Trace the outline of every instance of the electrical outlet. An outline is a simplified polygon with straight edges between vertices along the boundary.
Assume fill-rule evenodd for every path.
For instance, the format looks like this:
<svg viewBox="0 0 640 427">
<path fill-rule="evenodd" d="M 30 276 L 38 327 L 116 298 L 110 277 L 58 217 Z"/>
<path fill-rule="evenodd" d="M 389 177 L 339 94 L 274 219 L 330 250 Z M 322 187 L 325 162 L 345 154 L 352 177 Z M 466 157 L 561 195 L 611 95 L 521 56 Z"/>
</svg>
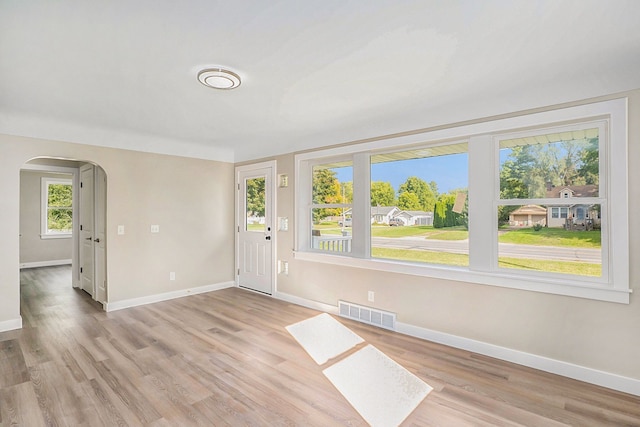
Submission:
<svg viewBox="0 0 640 427">
<path fill-rule="evenodd" d="M 373 291 L 368 291 L 368 301 L 370 302 L 374 302 L 375 298 L 375 292 Z"/>
<path fill-rule="evenodd" d="M 125 233 L 125 229 L 124 225 L 118 225 L 117 230 L 117 234 L 120 235 L 124 235 Z"/>
<path fill-rule="evenodd" d="M 170 272 L 169 279 L 169 280 L 174 281 L 176 280 L 176 273 L 174 272 Z"/>
<path fill-rule="evenodd" d="M 289 274 L 289 270 L 288 263 L 289 262 L 285 261 L 283 263 L 283 273 L 284 275 L 288 275 Z"/>
<path fill-rule="evenodd" d="M 151 233 L 159 233 L 159 225 L 151 225 Z"/>
</svg>

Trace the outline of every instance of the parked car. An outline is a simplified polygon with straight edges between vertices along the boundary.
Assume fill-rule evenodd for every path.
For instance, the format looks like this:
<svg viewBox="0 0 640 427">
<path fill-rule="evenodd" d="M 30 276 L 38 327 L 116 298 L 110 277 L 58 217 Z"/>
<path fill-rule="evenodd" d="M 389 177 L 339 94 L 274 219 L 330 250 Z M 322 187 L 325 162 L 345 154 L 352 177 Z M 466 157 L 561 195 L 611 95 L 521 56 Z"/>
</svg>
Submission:
<svg viewBox="0 0 640 427">
<path fill-rule="evenodd" d="M 403 226 L 405 225 L 403 221 L 399 218 L 393 218 L 389 220 L 389 225 L 392 226 Z"/>
<path fill-rule="evenodd" d="M 352 218 L 345 218 L 344 220 L 340 219 L 337 224 L 341 227 L 351 227 L 352 225 Z"/>
</svg>

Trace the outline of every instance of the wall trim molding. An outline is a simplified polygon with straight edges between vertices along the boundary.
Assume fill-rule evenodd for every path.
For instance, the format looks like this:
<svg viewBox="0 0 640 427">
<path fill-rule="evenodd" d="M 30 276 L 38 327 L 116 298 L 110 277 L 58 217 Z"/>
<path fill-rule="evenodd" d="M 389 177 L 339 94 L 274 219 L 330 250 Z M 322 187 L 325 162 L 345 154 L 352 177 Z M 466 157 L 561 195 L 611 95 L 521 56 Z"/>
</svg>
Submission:
<svg viewBox="0 0 640 427">
<path fill-rule="evenodd" d="M 305 299 L 303 298 L 286 293 L 280 292 L 275 292 L 273 295 L 274 298 L 287 302 L 302 306 L 308 308 L 317 310 L 337 315 L 339 314 L 338 307 L 323 303 Z"/>
<path fill-rule="evenodd" d="M 12 330 L 21 329 L 22 327 L 22 320 L 21 315 L 20 317 L 0 322 L 0 332 L 10 331 Z"/>
<path fill-rule="evenodd" d="M 511 349 L 488 343 L 428 329 L 400 322 L 396 322 L 396 332 L 433 342 L 468 351 L 536 369 L 634 395 L 640 396 L 640 380 L 608 372 L 582 366 L 559 360 Z M 306 299 L 278 291 L 273 297 L 309 308 L 334 314 L 338 314 L 338 307 Z"/>
<path fill-rule="evenodd" d="M 397 321 L 397 332 L 445 345 L 492 357 L 547 372 L 635 395 L 640 397 L 640 380 L 635 379 L 559 360 L 507 348 L 475 340 L 411 325 Z"/>
<path fill-rule="evenodd" d="M 234 287 L 236 282 L 232 281 L 229 281 L 220 283 L 185 289 L 135 298 L 112 302 L 108 302 L 104 304 L 105 311 L 109 312 L 134 307 L 159 302 L 183 297 L 193 295 Z"/>
<path fill-rule="evenodd" d="M 20 263 L 20 269 L 24 269 L 41 267 L 45 267 L 65 265 L 72 265 L 72 259 L 63 259 L 61 260 L 39 261 L 34 262 L 30 262 Z"/>
</svg>

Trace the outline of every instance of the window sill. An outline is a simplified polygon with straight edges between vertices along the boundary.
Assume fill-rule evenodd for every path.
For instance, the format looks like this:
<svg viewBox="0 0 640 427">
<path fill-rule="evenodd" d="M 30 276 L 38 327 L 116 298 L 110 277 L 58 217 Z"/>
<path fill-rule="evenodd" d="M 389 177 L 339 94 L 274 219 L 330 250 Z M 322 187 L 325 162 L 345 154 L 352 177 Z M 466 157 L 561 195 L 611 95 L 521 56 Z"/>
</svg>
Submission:
<svg viewBox="0 0 640 427">
<path fill-rule="evenodd" d="M 68 239 L 72 238 L 72 234 L 41 234 L 40 237 L 42 240 L 55 239 Z"/>
<path fill-rule="evenodd" d="M 295 251 L 293 256 L 297 260 L 314 262 L 379 271 L 464 282 L 559 295 L 611 302 L 628 304 L 631 289 L 623 290 L 596 284 L 590 284 L 580 281 L 533 277 L 505 272 L 491 272 L 473 271 L 466 268 L 429 265 L 421 265 L 413 263 L 380 259 L 364 259 L 323 253 Z"/>
</svg>

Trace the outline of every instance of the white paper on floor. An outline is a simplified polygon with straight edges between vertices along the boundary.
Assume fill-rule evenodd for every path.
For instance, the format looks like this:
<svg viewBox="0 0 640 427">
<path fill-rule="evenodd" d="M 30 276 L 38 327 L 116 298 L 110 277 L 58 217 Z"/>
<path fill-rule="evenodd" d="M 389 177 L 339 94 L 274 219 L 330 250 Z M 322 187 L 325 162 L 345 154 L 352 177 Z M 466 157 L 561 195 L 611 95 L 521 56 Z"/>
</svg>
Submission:
<svg viewBox="0 0 640 427">
<path fill-rule="evenodd" d="M 413 374 L 371 345 L 367 346 L 339 362 L 327 368 L 323 372 L 326 376 L 368 423 L 372 426 L 398 426 L 420 403 L 432 390 L 430 386 Z"/>
<path fill-rule="evenodd" d="M 327 313 L 324 313 L 286 327 L 287 331 L 292 335 L 312 358 L 317 364 L 322 365 L 330 359 L 339 355 L 364 341 L 362 338 L 340 323 Z"/>
</svg>

